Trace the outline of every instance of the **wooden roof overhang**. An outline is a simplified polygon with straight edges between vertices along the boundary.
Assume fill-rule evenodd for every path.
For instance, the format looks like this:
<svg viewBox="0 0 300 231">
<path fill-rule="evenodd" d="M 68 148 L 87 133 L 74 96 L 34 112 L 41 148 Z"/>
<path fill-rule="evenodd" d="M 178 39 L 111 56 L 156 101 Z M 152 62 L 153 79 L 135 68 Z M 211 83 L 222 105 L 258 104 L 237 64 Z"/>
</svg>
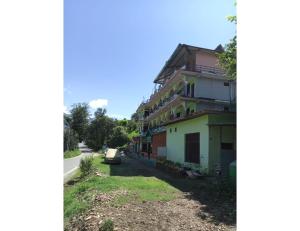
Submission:
<svg viewBox="0 0 300 231">
<path fill-rule="evenodd" d="M 188 64 L 195 64 L 195 53 L 200 50 L 209 53 L 214 54 L 219 53 L 223 51 L 223 47 L 220 45 L 215 49 L 214 50 L 183 44 L 178 44 L 178 45 L 174 51 L 171 56 L 165 64 L 155 79 L 154 82 L 160 84 L 164 83 L 166 77 L 167 77 L 172 74 L 175 70 L 181 68 L 183 65 Z"/>
</svg>

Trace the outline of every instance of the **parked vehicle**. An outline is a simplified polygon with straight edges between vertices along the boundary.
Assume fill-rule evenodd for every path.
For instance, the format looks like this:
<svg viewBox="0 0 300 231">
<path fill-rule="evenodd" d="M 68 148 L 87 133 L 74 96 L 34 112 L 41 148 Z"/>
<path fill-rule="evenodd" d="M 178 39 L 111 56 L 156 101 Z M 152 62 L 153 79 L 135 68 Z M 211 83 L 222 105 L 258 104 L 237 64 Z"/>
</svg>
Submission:
<svg viewBox="0 0 300 231">
<path fill-rule="evenodd" d="M 121 155 L 119 150 L 117 149 L 108 148 L 105 154 L 105 163 L 114 164 L 121 164 Z"/>
</svg>

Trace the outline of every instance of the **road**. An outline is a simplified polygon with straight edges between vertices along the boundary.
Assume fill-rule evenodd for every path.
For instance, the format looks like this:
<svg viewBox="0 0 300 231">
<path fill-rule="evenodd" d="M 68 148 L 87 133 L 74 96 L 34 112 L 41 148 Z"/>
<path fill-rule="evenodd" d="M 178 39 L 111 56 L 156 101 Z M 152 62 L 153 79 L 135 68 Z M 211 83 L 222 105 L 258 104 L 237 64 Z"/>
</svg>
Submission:
<svg viewBox="0 0 300 231">
<path fill-rule="evenodd" d="M 64 159 L 64 178 L 68 177 L 73 171 L 74 170 L 79 167 L 79 164 L 81 159 L 86 157 L 92 155 L 92 150 L 86 147 L 83 143 L 79 143 L 79 149 L 80 149 L 82 154 L 78 156 L 72 158 L 66 159 Z"/>
</svg>

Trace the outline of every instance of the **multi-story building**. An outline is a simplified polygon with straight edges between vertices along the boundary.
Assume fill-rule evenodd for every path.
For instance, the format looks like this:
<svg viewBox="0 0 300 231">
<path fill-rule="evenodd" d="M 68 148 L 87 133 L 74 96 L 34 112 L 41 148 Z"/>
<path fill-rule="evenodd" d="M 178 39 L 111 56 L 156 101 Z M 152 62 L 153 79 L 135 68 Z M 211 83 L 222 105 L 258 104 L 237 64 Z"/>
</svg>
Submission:
<svg viewBox="0 0 300 231">
<path fill-rule="evenodd" d="M 165 155 L 167 159 L 197 168 L 206 173 L 213 173 L 218 166 L 226 165 L 235 158 L 235 119 L 236 81 L 230 81 L 226 78 L 225 73 L 218 65 L 218 57 L 217 53 L 223 51 L 221 44 L 214 50 L 187 45 L 183 44 L 179 44 L 154 81 L 156 86 L 154 92 L 149 99 L 141 103 L 137 110 L 139 125 L 140 137 L 136 138 L 135 151 L 141 153 L 146 157 L 155 161 L 156 155 Z M 229 154 L 223 158 L 221 153 L 223 149 Z"/>
</svg>

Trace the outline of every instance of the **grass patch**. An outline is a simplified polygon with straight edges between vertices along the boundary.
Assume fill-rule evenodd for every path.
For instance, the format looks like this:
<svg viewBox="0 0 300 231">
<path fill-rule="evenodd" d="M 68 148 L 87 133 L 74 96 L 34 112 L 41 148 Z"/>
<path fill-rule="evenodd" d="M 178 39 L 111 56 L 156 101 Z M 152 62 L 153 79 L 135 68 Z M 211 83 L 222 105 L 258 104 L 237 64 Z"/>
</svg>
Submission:
<svg viewBox="0 0 300 231">
<path fill-rule="evenodd" d="M 75 157 L 81 154 L 80 150 L 78 149 L 76 149 L 72 151 L 68 151 L 64 152 L 64 157 L 65 159 Z"/>
<path fill-rule="evenodd" d="M 112 220 L 108 219 L 109 220 L 106 220 L 100 228 L 99 230 L 102 231 L 113 231 L 114 228 L 114 224 Z"/>
<path fill-rule="evenodd" d="M 118 206 L 135 201 L 166 201 L 174 199 L 177 196 L 178 190 L 164 181 L 154 177 L 146 177 L 141 175 L 141 173 L 127 163 L 123 163 L 120 165 L 108 165 L 104 163 L 104 156 L 98 156 L 93 159 L 93 173 L 82 179 L 71 186 L 65 186 L 64 191 L 64 217 L 67 219 L 79 213 L 83 212 L 91 206 L 94 199 L 94 195 L 98 193 L 107 193 L 118 190 L 125 190 L 129 193 L 126 195 L 121 195 L 113 199 L 112 204 L 114 206 Z M 108 175 L 107 177 L 102 177 L 96 176 L 95 171 Z"/>
</svg>

